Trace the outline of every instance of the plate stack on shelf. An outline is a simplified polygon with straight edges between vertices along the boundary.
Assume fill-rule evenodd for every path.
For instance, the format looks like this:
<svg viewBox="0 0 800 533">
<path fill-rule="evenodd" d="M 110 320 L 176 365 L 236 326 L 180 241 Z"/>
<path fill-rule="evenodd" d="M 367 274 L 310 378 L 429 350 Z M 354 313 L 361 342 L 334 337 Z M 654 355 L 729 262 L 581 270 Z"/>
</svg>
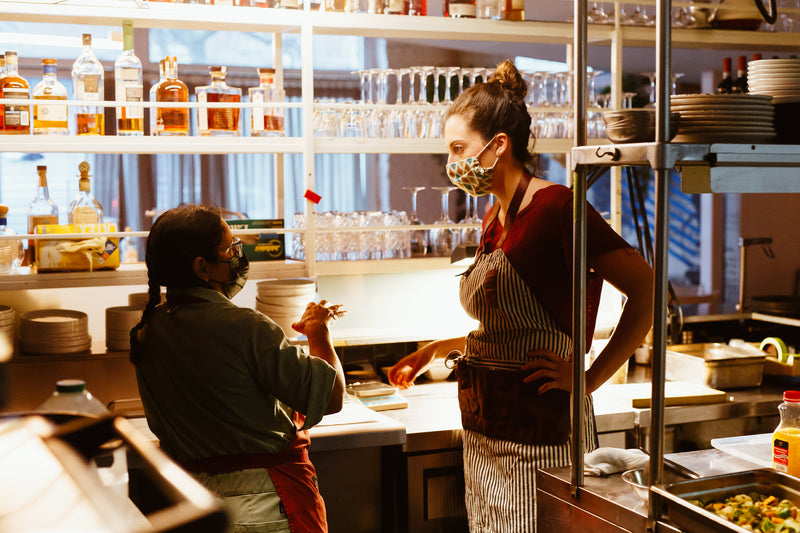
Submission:
<svg viewBox="0 0 800 533">
<path fill-rule="evenodd" d="M 105 314 L 106 322 L 106 346 L 109 351 L 128 351 L 130 348 L 130 330 L 140 321 L 142 314 L 142 309 L 134 307 L 124 306 L 106 308 Z"/>
<path fill-rule="evenodd" d="M 13 308 L 4 305 L 0 305 L 0 335 L 4 334 L 12 347 L 14 346 L 15 338 L 16 313 Z"/>
<path fill-rule="evenodd" d="M 775 127 L 778 142 L 787 143 L 800 143 L 800 133 L 797 126 L 800 115 L 800 59 L 767 59 L 748 62 L 748 93 L 771 96 L 775 110 Z"/>
<path fill-rule="evenodd" d="M 765 143 L 776 137 L 773 123 L 774 111 L 770 96 L 749 94 L 694 94 L 692 95 L 672 95 L 671 100 L 671 110 L 680 114 L 679 130 L 673 141 L 679 143 Z"/>
<path fill-rule="evenodd" d="M 91 346 L 91 337 L 88 331 L 88 316 L 82 312 L 73 310 L 49 309 L 28 312 L 22 315 L 20 321 L 20 348 L 23 353 L 34 354 L 70 354 L 88 351 Z"/>
<path fill-rule="evenodd" d="M 278 324 L 289 338 L 296 338 L 300 334 L 291 328 L 291 324 L 297 321 L 302 315 L 308 303 L 314 301 L 316 290 L 316 281 L 309 278 L 289 278 L 285 279 L 273 279 L 257 282 L 257 292 L 255 308 L 269 317 Z"/>
</svg>

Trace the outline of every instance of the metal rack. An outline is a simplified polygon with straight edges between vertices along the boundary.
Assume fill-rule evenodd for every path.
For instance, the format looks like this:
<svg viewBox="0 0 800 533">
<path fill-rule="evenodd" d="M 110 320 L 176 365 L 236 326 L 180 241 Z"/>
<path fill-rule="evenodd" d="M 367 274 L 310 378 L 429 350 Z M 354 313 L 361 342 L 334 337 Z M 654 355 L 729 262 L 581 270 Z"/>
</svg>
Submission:
<svg viewBox="0 0 800 533">
<path fill-rule="evenodd" d="M 586 88 L 587 42 L 586 1 L 575 0 L 574 58 L 575 72 L 575 147 L 572 151 L 575 207 L 573 301 L 574 309 L 584 309 L 586 284 L 586 175 L 589 168 L 599 166 L 650 166 L 655 172 L 655 255 L 654 262 L 655 282 L 650 451 L 650 483 L 654 485 L 663 480 L 665 381 L 665 358 L 667 334 L 668 274 L 669 182 L 671 168 L 680 168 L 683 191 L 689 193 L 752 192 L 800 192 L 800 147 L 789 145 L 722 144 L 669 144 L 669 101 L 671 57 L 671 0 L 657 0 L 656 37 L 656 123 L 655 142 L 623 145 L 586 146 L 585 92 Z M 572 498 L 578 499 L 583 482 L 582 401 L 585 391 L 583 358 L 578 356 L 574 359 L 573 396 Z M 574 354 L 585 353 L 585 313 L 573 313 Z M 652 497 L 648 514 L 648 531 L 654 531 L 659 512 Z"/>
</svg>

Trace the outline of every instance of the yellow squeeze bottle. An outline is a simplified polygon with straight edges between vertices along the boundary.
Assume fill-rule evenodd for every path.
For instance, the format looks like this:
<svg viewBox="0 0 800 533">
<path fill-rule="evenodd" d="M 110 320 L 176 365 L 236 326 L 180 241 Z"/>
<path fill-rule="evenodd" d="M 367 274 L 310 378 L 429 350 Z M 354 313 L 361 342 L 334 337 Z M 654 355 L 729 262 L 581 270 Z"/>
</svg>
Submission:
<svg viewBox="0 0 800 533">
<path fill-rule="evenodd" d="M 772 465 L 775 470 L 795 476 L 800 478 L 800 391 L 785 391 L 783 397 L 784 401 L 778 408 L 781 420 L 772 437 Z"/>
</svg>

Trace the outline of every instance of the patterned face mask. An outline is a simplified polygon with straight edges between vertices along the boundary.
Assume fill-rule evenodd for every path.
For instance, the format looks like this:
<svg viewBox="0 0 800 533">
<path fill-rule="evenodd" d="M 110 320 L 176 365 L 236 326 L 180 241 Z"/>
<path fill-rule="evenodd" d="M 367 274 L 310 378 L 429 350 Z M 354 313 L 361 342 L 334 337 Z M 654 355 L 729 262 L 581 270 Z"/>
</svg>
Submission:
<svg viewBox="0 0 800 533">
<path fill-rule="evenodd" d="M 494 177 L 494 170 L 499 156 L 490 168 L 485 168 L 481 166 L 478 159 L 481 154 L 491 145 L 495 138 L 494 136 L 475 156 L 446 164 L 446 170 L 448 177 L 453 185 L 470 195 L 475 196 L 482 196 L 490 193 Z"/>
</svg>

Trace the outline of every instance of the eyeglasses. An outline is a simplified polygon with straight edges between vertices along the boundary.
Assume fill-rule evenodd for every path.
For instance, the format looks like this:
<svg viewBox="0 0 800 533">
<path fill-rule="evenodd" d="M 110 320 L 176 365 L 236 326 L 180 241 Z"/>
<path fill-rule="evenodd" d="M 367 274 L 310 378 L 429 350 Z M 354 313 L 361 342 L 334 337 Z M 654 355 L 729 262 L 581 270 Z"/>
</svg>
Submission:
<svg viewBox="0 0 800 533">
<path fill-rule="evenodd" d="M 243 257 L 243 244 L 241 238 L 235 237 L 228 248 L 226 248 L 225 252 L 227 255 L 230 251 L 235 257 Z"/>
</svg>

